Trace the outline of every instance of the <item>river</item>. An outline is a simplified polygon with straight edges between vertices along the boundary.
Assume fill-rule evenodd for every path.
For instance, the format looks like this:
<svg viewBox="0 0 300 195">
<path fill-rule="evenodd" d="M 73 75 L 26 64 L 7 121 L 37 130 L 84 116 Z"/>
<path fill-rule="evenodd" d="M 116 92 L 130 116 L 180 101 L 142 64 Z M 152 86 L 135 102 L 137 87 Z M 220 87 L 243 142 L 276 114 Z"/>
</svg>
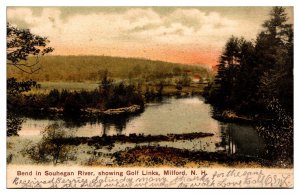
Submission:
<svg viewBox="0 0 300 195">
<path fill-rule="evenodd" d="M 198 132 L 213 133 L 214 135 L 210 137 L 206 137 L 192 140 L 183 140 L 172 142 L 165 142 L 151 143 L 156 145 L 211 152 L 222 151 L 232 154 L 237 154 L 247 156 L 260 157 L 265 151 L 265 145 L 263 141 L 258 135 L 254 127 L 250 125 L 231 123 L 224 123 L 213 119 L 211 115 L 212 109 L 210 105 L 205 103 L 203 97 L 198 97 L 176 98 L 166 98 L 160 102 L 147 104 L 143 113 L 135 116 L 127 117 L 119 117 L 114 120 L 102 120 L 94 122 L 67 121 L 48 119 L 35 119 L 27 118 L 22 125 L 22 129 L 19 132 L 20 138 L 41 137 L 40 131 L 47 126 L 56 122 L 64 126 L 73 136 L 82 137 L 87 137 L 107 135 L 122 134 L 128 135 L 131 134 L 156 135 L 176 134 Z"/>
</svg>

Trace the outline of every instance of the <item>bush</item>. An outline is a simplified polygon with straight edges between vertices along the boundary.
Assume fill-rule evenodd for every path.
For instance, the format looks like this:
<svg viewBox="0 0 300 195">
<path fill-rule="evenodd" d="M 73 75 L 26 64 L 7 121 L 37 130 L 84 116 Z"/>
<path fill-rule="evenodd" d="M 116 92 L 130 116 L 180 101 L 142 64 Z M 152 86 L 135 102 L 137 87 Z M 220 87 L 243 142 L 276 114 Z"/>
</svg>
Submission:
<svg viewBox="0 0 300 195">
<path fill-rule="evenodd" d="M 33 160 L 37 163 L 46 163 L 53 162 L 53 164 L 61 163 L 68 160 L 74 160 L 76 159 L 75 154 L 73 146 L 63 144 L 62 140 L 71 137 L 63 128 L 62 126 L 56 123 L 52 124 L 47 127 L 42 131 L 42 136 L 43 134 L 41 141 L 39 142 L 35 145 L 27 149 L 26 152 L 30 157 Z"/>
</svg>

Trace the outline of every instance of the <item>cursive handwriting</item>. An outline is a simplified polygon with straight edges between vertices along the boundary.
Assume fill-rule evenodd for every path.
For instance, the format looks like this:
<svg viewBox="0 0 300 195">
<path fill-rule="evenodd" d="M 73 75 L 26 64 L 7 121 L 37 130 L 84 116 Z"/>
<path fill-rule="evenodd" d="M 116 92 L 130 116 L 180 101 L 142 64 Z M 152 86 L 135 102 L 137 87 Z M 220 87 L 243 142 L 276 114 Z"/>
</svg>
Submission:
<svg viewBox="0 0 300 195">
<path fill-rule="evenodd" d="M 133 175 L 123 174 L 118 176 L 106 174 L 88 174 L 88 176 L 78 175 L 72 176 L 72 174 L 68 177 L 60 175 L 56 176 L 44 177 L 35 175 L 30 177 L 21 175 L 17 175 L 12 178 L 10 187 L 15 188 L 293 188 L 293 177 L 292 173 L 274 173 L 266 172 L 263 170 L 254 170 L 252 171 L 240 169 L 229 169 L 225 170 L 219 169 L 221 170 L 202 171 L 196 174 L 191 170 L 192 174 L 184 174 L 169 176 L 171 175 L 164 175 L 164 170 L 154 170 L 160 175 Z"/>
</svg>

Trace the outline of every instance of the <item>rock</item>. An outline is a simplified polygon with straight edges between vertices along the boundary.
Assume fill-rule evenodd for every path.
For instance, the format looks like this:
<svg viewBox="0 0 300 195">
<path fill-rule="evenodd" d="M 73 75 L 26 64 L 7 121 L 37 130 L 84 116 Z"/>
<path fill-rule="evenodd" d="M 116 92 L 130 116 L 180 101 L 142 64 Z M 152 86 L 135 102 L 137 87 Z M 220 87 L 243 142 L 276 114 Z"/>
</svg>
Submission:
<svg viewBox="0 0 300 195">
<path fill-rule="evenodd" d="M 233 119 L 237 118 L 237 116 L 235 112 L 229 110 L 225 110 L 224 112 L 223 110 L 222 117 L 229 119 Z"/>
<path fill-rule="evenodd" d="M 132 105 L 132 106 L 120 108 L 113 109 L 109 109 L 105 111 L 102 112 L 106 115 L 117 115 L 121 114 L 134 113 L 138 112 L 141 108 L 139 105 Z"/>
<path fill-rule="evenodd" d="M 93 108 L 89 108 L 81 109 L 81 111 L 88 114 L 105 115 L 111 116 L 115 115 L 126 114 L 131 114 L 139 112 L 141 110 L 141 106 L 137 105 L 131 105 L 133 106 L 119 108 L 113 109 L 109 109 L 104 111 L 99 109 Z"/>
</svg>

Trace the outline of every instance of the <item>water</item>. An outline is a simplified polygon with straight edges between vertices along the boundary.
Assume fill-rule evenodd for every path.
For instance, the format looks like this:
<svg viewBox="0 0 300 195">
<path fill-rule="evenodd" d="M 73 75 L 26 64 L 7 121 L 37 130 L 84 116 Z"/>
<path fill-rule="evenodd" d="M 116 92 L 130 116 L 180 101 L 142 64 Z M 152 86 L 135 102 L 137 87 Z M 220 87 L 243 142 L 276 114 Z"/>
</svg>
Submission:
<svg viewBox="0 0 300 195">
<path fill-rule="evenodd" d="M 82 137 L 87 137 L 107 135 L 123 134 L 127 135 L 131 134 L 158 135 L 164 135 L 172 133 L 176 134 L 198 132 L 213 133 L 215 136 L 201 138 L 192 140 L 183 140 L 172 142 L 167 142 L 147 143 L 149 144 L 187 149 L 192 150 L 197 150 L 213 152 L 218 151 L 224 151 L 230 154 L 238 154 L 248 156 L 254 156 L 258 157 L 264 152 L 265 148 L 263 141 L 252 126 L 230 123 L 222 123 L 216 120 L 211 117 L 211 106 L 205 103 L 201 97 L 190 97 L 186 98 L 168 98 L 158 103 L 147 104 L 144 112 L 136 116 L 118 118 L 114 120 L 105 120 L 94 122 L 80 122 L 57 120 L 50 120 L 46 119 L 42 120 L 27 118 L 22 125 L 22 129 L 19 133 L 20 137 L 28 138 L 40 136 L 40 131 L 47 126 L 56 122 L 65 126 L 65 128 L 75 136 Z M 113 150 L 121 150 L 127 147 L 133 147 L 135 144 L 120 144 L 116 143 Z"/>
</svg>

